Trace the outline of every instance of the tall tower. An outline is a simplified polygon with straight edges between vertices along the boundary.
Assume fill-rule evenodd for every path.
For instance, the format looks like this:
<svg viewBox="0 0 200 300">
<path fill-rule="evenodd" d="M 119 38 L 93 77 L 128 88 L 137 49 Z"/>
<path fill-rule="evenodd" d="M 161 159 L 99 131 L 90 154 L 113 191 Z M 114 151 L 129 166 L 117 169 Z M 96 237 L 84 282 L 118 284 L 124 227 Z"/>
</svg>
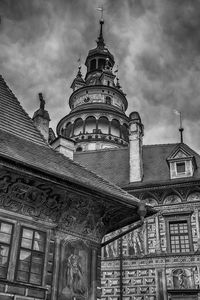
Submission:
<svg viewBox="0 0 200 300">
<path fill-rule="evenodd" d="M 96 48 L 90 50 L 86 59 L 85 64 L 87 68 L 87 71 L 84 79 L 83 79 L 80 66 L 76 77 L 73 81 L 71 87 L 74 90 L 69 99 L 70 113 L 60 120 L 57 126 L 57 134 L 61 137 L 73 139 L 76 143 L 76 151 L 86 151 L 110 148 L 114 148 L 127 147 L 129 142 L 128 137 L 129 118 L 126 116 L 125 112 L 128 106 L 126 97 L 121 88 L 118 80 L 113 72 L 114 60 L 113 56 L 105 45 L 103 34 L 103 26 L 104 22 L 102 18 L 100 21 L 100 30 Z"/>
</svg>

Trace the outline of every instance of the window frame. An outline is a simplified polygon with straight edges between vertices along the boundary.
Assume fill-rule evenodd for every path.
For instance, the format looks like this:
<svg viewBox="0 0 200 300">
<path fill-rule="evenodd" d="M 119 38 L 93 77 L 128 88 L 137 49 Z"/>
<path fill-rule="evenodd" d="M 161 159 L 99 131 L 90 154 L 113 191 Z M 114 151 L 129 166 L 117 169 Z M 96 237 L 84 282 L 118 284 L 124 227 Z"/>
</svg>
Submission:
<svg viewBox="0 0 200 300">
<path fill-rule="evenodd" d="M 176 172 L 177 176 L 180 175 L 182 175 L 186 173 L 186 162 L 184 161 L 180 161 L 182 162 L 176 162 Z M 178 169 L 178 165 L 181 166 L 179 165 L 184 165 L 184 171 L 183 172 L 179 172 Z"/>
<path fill-rule="evenodd" d="M 46 259 L 46 255 L 47 237 L 47 233 L 48 232 L 39 230 L 36 228 L 29 227 L 25 225 L 26 226 L 22 225 L 24 226 L 21 226 L 20 231 L 18 246 L 16 262 L 16 265 L 14 277 L 15 281 L 25 284 L 30 284 L 38 287 L 43 285 L 44 275 Z M 24 281 L 17 279 L 18 271 L 22 271 L 23 272 L 22 270 L 19 270 L 20 258 L 21 249 L 23 251 L 28 251 L 31 253 L 30 256 L 30 264 L 27 274 L 28 272 L 28 281 Z M 42 255 L 42 270 L 39 284 L 37 283 L 30 282 L 31 273 L 32 274 L 36 274 L 31 272 L 32 262 L 32 258 L 34 253 Z M 23 247 L 22 245 L 23 233 L 23 229 L 30 230 L 33 232 L 33 236 L 31 249 Z M 38 232 L 44 234 L 44 242 L 43 251 L 34 250 L 33 247 L 35 236 L 35 232 Z"/>
<path fill-rule="evenodd" d="M 186 212 L 174 212 L 164 213 L 162 214 L 165 219 L 166 227 L 166 235 L 167 249 L 166 249 L 168 254 L 177 255 L 187 255 L 190 253 L 194 253 L 194 251 L 192 239 L 191 217 L 191 216 L 193 212 L 194 211 L 190 211 Z M 187 222 L 188 230 L 189 249 L 191 249 L 187 252 L 172 252 L 171 250 L 171 246 L 170 227 L 170 222 L 172 222 L 177 223 L 185 221 Z"/>
<path fill-rule="evenodd" d="M 0 226 L 3 223 L 8 224 L 12 226 L 11 233 L 10 243 L 9 244 L 4 242 L 1 242 L 0 240 L 0 245 L 4 245 L 8 247 L 9 249 L 8 256 L 8 260 L 6 270 L 6 275 L 5 277 L 1 277 L 0 275 L 0 279 L 6 279 L 8 278 L 9 270 L 10 259 L 11 255 L 13 241 L 14 225 L 16 225 L 8 221 L 6 221 L 1 219 L 0 222 Z"/>
</svg>

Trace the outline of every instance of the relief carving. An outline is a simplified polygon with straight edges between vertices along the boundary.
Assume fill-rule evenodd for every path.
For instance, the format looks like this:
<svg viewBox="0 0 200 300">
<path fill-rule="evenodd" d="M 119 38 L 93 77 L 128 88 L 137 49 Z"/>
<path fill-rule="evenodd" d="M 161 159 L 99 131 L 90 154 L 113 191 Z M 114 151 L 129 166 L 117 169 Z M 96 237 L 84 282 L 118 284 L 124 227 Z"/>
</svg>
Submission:
<svg viewBox="0 0 200 300">
<path fill-rule="evenodd" d="M 194 288 L 194 278 L 193 273 L 191 269 L 184 269 L 180 268 L 180 269 L 173 270 L 173 284 L 175 289 L 187 289 Z"/>
<path fill-rule="evenodd" d="M 0 178 L 0 206 L 12 211 L 33 217 L 45 219 L 46 220 L 57 221 L 60 215 L 60 211 L 67 208 L 67 200 L 64 194 L 58 194 L 51 188 L 44 185 L 42 189 L 39 185 L 36 187 L 21 178 L 7 175 Z"/>
</svg>

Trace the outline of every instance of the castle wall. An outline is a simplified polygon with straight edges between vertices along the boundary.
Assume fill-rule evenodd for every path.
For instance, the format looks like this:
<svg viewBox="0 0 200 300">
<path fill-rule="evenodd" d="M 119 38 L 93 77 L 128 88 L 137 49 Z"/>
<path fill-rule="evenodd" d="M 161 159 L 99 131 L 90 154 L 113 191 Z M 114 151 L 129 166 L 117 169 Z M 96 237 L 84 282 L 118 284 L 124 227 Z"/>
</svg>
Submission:
<svg viewBox="0 0 200 300">
<path fill-rule="evenodd" d="M 108 245 L 102 249 L 102 300 L 115 300 L 119 299 L 134 300 L 149 300 L 200 299 L 199 289 L 200 285 L 200 236 L 199 232 L 200 220 L 200 197 L 199 186 L 189 186 L 186 188 L 173 188 L 173 190 L 159 190 L 140 192 L 136 193 L 142 201 L 148 202 L 153 204 L 159 209 L 159 213 L 155 216 L 147 219 L 142 227 L 126 235 L 122 238 Z M 176 230 L 180 225 L 180 235 L 176 234 Z M 182 249 L 180 253 L 178 244 L 181 243 Z M 109 235 L 104 238 L 109 240 Z M 174 225 L 175 230 L 172 231 Z M 178 243 L 175 239 L 179 239 Z"/>
</svg>

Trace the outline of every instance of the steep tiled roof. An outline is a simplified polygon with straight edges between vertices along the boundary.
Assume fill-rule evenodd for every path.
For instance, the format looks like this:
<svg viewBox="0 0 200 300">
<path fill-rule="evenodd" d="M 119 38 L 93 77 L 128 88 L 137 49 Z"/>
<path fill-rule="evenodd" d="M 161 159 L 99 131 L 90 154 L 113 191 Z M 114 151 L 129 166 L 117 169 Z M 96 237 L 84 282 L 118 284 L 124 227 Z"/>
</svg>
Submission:
<svg viewBox="0 0 200 300">
<path fill-rule="evenodd" d="M 95 170 L 99 174 L 105 178 L 121 186 L 121 187 L 129 185 L 130 186 L 138 185 L 140 183 L 129 183 L 129 148 L 123 149 L 108 149 L 96 151 L 84 152 L 79 152 L 75 153 L 74 158 L 77 161 L 85 165 L 89 170 Z M 180 144 L 176 143 L 170 144 L 144 145 L 142 153 L 143 161 L 143 170 L 144 174 L 143 179 L 140 185 L 144 186 L 151 183 L 156 184 L 161 184 L 165 182 L 170 181 L 170 177 L 169 166 L 167 162 L 167 159 L 175 148 Z M 185 144 L 184 143 L 184 147 L 195 157 L 197 168 L 194 173 L 193 179 L 200 179 L 200 156 L 194 151 Z M 187 181 L 189 178 L 182 178 L 181 181 Z"/>
<path fill-rule="evenodd" d="M 96 151 L 80 152 L 74 152 L 74 160 L 85 165 L 89 169 L 97 172 L 101 176 L 121 186 L 125 184 L 129 183 L 129 161 L 128 149 L 108 149 Z"/>
<path fill-rule="evenodd" d="M 5 82 L 2 76 L 0 74 L 0 129 L 2 129 L 25 139 L 28 141 L 33 141 L 33 142 L 47 147 L 47 143 L 45 141 L 43 137 L 40 133 L 35 127 L 32 120 L 24 110 L 15 96 L 9 88 Z"/>
<path fill-rule="evenodd" d="M 59 153 L 55 152 L 44 140 L 42 136 L 34 126 L 31 120 L 21 106 L 17 99 L 8 87 L 2 77 L 0 77 L 0 156 L 4 158 L 19 164 L 24 165 L 57 177 L 70 182 L 80 185 L 80 186 L 89 188 L 106 196 L 110 196 L 116 200 L 126 203 L 131 206 L 139 206 L 139 200 L 132 196 L 115 185 L 107 181 Z"/>
</svg>

